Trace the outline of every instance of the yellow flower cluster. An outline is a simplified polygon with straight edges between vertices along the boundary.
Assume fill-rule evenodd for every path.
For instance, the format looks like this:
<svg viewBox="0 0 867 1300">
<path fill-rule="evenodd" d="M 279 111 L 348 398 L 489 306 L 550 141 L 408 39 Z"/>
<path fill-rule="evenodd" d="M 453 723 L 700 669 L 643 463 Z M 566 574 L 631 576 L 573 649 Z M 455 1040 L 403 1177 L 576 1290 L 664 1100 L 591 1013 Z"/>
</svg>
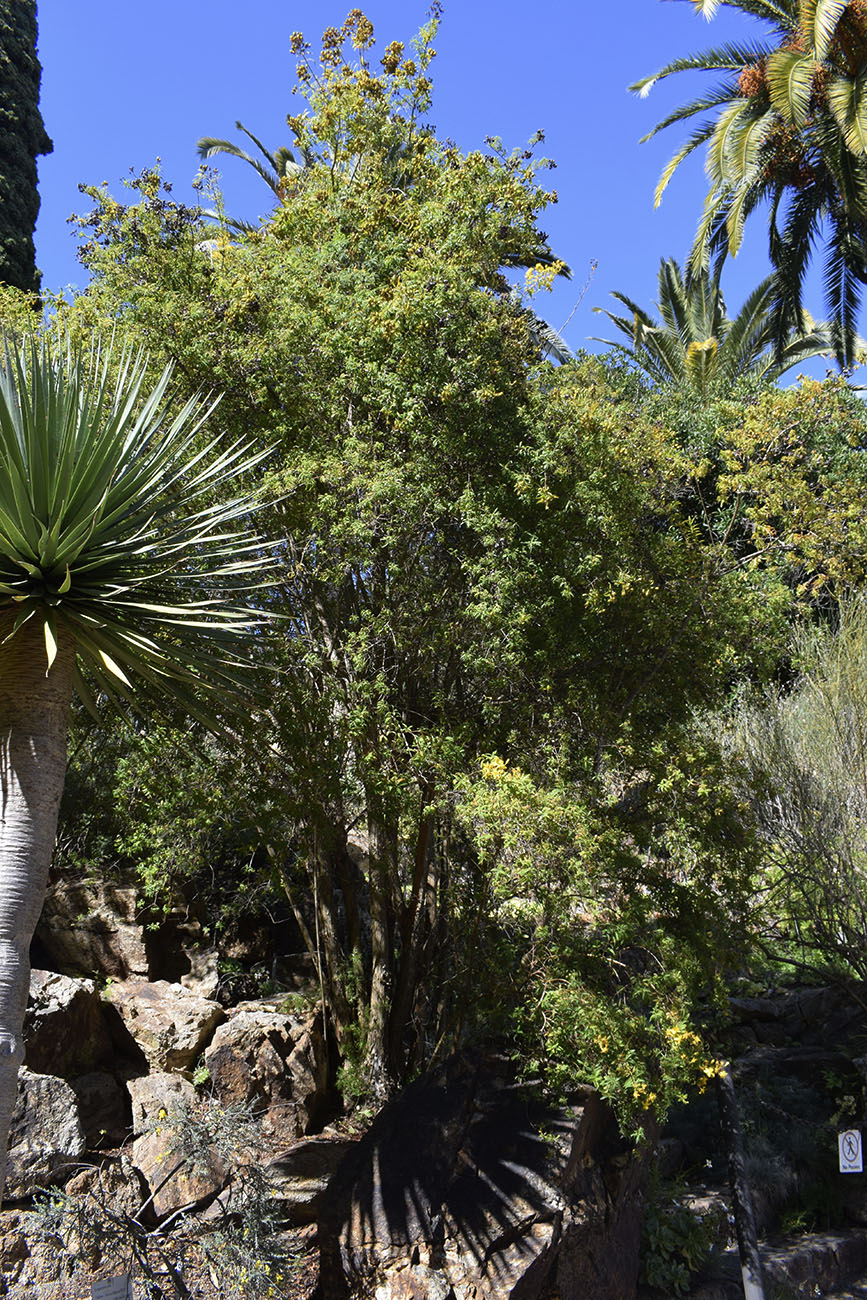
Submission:
<svg viewBox="0 0 867 1300">
<path fill-rule="evenodd" d="M 503 779 L 506 775 L 508 771 L 507 765 L 501 757 L 494 755 L 489 758 L 482 761 L 481 766 L 481 773 L 484 778 L 488 780 L 498 781 Z"/>
<path fill-rule="evenodd" d="M 531 297 L 541 290 L 550 290 L 557 275 L 564 270 L 564 264 L 560 261 L 555 261 L 548 265 L 537 263 L 525 271 L 525 291 Z"/>
<path fill-rule="evenodd" d="M 657 1093 L 649 1089 L 648 1084 L 642 1083 L 633 1084 L 632 1089 L 633 1095 L 636 1101 L 646 1110 L 650 1109 L 657 1099 Z"/>
<path fill-rule="evenodd" d="M 702 1049 L 702 1043 L 698 1034 L 677 1024 L 672 1024 L 665 1031 L 666 1036 L 675 1048 L 679 1050 L 689 1066 L 696 1071 L 696 1084 L 699 1092 L 703 1094 L 709 1080 L 723 1074 L 725 1070 L 725 1062 L 704 1056 Z"/>
</svg>

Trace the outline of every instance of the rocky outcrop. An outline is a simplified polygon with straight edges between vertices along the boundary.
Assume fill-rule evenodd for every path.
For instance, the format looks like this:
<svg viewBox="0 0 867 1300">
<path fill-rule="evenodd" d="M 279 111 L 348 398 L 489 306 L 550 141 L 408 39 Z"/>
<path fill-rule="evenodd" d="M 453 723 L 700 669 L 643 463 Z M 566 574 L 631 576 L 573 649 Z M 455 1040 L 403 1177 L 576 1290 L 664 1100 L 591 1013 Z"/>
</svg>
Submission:
<svg viewBox="0 0 867 1300">
<path fill-rule="evenodd" d="M 153 1070 L 182 1072 L 190 1070 L 199 1055 L 210 1040 L 215 1028 L 224 1018 L 223 1008 L 217 1003 L 202 997 L 181 985 L 158 981 L 135 980 L 111 984 L 106 991 L 106 1000 L 119 1017 L 123 1027 Z"/>
<path fill-rule="evenodd" d="M 24 1025 L 26 1051 L 25 1064 L 33 1073 L 52 1074 L 68 1078 L 88 1072 L 109 1061 L 112 1055 L 112 1044 L 102 1012 L 101 1001 L 93 980 L 75 979 L 52 972 L 33 970 L 30 979 L 30 995 Z"/>
<path fill-rule="evenodd" d="M 837 1051 L 860 1039 L 863 1029 L 867 991 L 859 986 L 849 990 L 836 986 L 818 986 L 771 992 L 764 996 L 734 996 L 729 999 L 731 1021 L 726 1035 L 732 1056 L 740 1056 L 758 1048 L 780 1048 L 788 1044 L 802 1049 L 827 1052 L 831 1046 Z"/>
<path fill-rule="evenodd" d="M 323 1136 L 302 1140 L 272 1159 L 266 1166 L 266 1175 L 274 1190 L 274 1196 L 281 1201 L 281 1211 L 288 1222 L 296 1226 L 312 1223 L 318 1218 L 325 1205 L 330 1186 L 337 1170 L 357 1140 L 343 1137 Z"/>
<path fill-rule="evenodd" d="M 129 1088 L 132 1104 L 133 1128 L 136 1135 L 130 1154 L 131 1162 L 141 1173 L 147 1184 L 154 1212 L 159 1218 L 186 1206 L 193 1206 L 207 1199 L 225 1184 L 226 1170 L 219 1157 L 208 1151 L 191 1152 L 184 1136 L 183 1117 L 195 1117 L 199 1104 L 194 1087 L 180 1075 L 161 1072 L 130 1081 Z"/>
<path fill-rule="evenodd" d="M 321 1282 L 327 1298 L 375 1295 L 380 1300 L 535 1300 L 553 1286 L 564 1300 L 629 1300 L 637 1288 L 641 1187 L 647 1171 L 645 1158 L 629 1151 L 619 1139 L 609 1111 L 591 1095 L 582 1111 L 549 1109 L 515 1083 L 503 1061 L 480 1063 L 461 1057 L 436 1077 L 414 1084 L 384 1110 L 334 1174 L 320 1217 Z"/>
<path fill-rule="evenodd" d="M 54 966 L 65 973 L 75 975 L 83 971 L 95 972 L 115 978 L 147 977 L 150 969 L 144 926 L 138 914 L 137 892 L 133 886 L 111 881 L 70 879 L 61 877 L 50 884 L 37 931 L 37 940 Z"/>
<path fill-rule="evenodd" d="M 0 1213 L 0 1296 L 18 1300 L 63 1300 L 77 1293 L 69 1289 L 77 1261 L 65 1252 L 58 1251 L 55 1243 L 34 1233 L 26 1211 L 6 1210 Z"/>
<path fill-rule="evenodd" d="M 29 1195 L 36 1189 L 61 1181 L 72 1173 L 72 1166 L 84 1155 L 86 1144 L 75 1093 L 64 1080 L 51 1076 L 34 1074 L 24 1068 L 20 1073 L 17 1102 L 12 1120 L 6 1176 L 5 1194 L 8 1199 L 18 1199 Z"/>
<path fill-rule="evenodd" d="M 316 1013 L 301 1017 L 257 1006 L 241 1006 L 230 1013 L 226 1022 L 217 1028 L 204 1059 L 214 1093 L 224 1105 L 239 1103 L 252 1104 L 268 1129 L 288 1139 L 309 1133 L 321 1117 L 328 1083 L 328 1056 L 320 1019 Z"/>
</svg>

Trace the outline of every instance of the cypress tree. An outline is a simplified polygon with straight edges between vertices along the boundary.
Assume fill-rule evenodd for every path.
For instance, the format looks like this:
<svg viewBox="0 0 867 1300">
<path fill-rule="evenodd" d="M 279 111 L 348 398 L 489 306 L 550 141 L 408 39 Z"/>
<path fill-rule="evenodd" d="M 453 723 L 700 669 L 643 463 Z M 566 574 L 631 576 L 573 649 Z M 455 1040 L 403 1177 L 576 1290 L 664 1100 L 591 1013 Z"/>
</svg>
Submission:
<svg viewBox="0 0 867 1300">
<path fill-rule="evenodd" d="M 36 156 L 52 152 L 52 143 L 46 133 L 39 107 L 41 69 L 36 52 L 37 32 L 36 0 L 0 0 L 0 281 L 26 291 L 39 291 L 39 277 L 36 271 L 33 235 L 40 202 L 37 187 Z"/>
</svg>

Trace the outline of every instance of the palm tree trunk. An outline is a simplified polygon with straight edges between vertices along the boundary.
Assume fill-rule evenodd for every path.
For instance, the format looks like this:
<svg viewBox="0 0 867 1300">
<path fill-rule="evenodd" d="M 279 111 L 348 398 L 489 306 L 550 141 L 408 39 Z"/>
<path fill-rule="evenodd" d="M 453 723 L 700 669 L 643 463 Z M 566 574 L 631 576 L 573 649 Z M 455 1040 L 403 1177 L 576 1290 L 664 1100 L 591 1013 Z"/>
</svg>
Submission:
<svg viewBox="0 0 867 1300">
<path fill-rule="evenodd" d="M 14 613 L 0 613 L 0 1202 L 4 1181 L 9 1124 L 15 1103 L 18 1071 L 23 1055 L 22 1028 L 29 988 L 29 947 L 44 899 L 66 767 L 66 737 L 75 653 L 72 637 L 62 637 L 52 669 L 46 674 L 46 650 L 41 620 L 34 616 L 5 646 L 2 642 L 11 629 Z"/>
</svg>

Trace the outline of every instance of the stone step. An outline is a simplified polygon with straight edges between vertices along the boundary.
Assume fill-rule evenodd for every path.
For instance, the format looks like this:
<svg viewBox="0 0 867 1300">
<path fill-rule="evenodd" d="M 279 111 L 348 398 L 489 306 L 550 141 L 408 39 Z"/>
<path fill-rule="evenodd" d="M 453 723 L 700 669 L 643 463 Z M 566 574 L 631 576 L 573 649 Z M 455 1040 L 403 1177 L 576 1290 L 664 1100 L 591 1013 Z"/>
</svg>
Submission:
<svg viewBox="0 0 867 1300">
<path fill-rule="evenodd" d="M 820 1296 L 827 1300 L 867 1300 L 867 1230 L 858 1229 L 844 1232 L 813 1233 L 777 1239 L 760 1245 L 766 1292 L 769 1296 L 777 1292 L 793 1300 L 813 1300 Z M 743 1300 L 739 1262 L 736 1247 L 730 1247 L 717 1262 L 714 1279 L 702 1283 L 689 1293 L 691 1300 Z"/>
</svg>

